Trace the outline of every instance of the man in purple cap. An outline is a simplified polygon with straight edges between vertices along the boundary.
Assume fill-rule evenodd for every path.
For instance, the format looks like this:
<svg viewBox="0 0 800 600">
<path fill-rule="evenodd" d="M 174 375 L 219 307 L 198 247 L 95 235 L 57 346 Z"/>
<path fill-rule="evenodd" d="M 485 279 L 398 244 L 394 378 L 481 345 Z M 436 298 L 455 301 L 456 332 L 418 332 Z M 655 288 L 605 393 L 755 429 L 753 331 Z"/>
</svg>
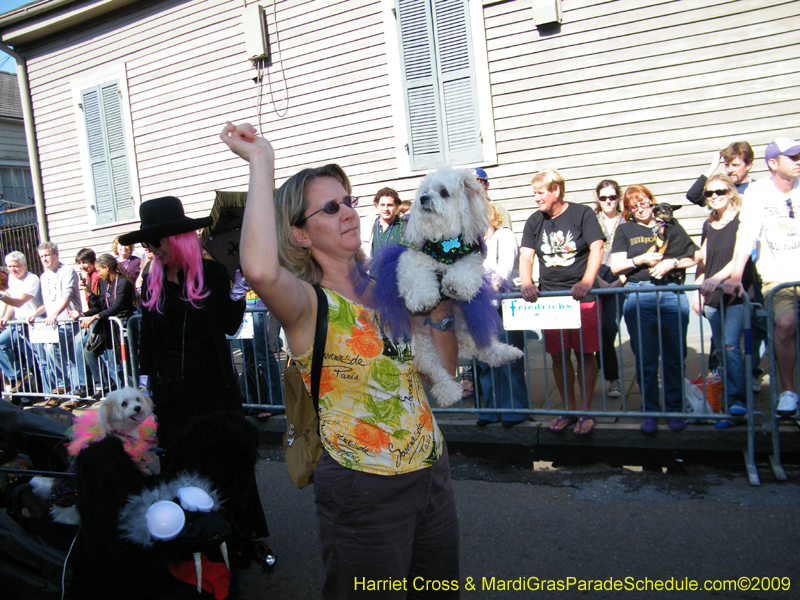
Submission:
<svg viewBox="0 0 800 600">
<path fill-rule="evenodd" d="M 501 204 L 494 204 L 488 195 L 489 183 L 488 177 L 486 171 L 482 168 L 475 168 L 474 171 L 476 178 L 481 185 L 484 191 L 484 193 L 488 201 L 493 204 L 493 205 L 501 216 L 503 221 L 501 227 L 513 230 L 512 221 L 509 212 Z"/>
<path fill-rule="evenodd" d="M 800 143 L 790 138 L 778 138 L 766 147 L 765 158 L 772 176 L 753 183 L 747 190 L 741 211 L 731 277 L 723 283 L 724 293 L 740 295 L 743 291 L 741 280 L 745 265 L 754 247 L 759 247 L 759 257 L 756 267 L 762 281 L 764 298 L 780 283 L 800 281 L 800 178 Z M 775 324 L 774 337 L 776 359 L 781 389 L 777 410 L 781 416 L 789 416 L 797 412 L 798 396 L 794 389 L 792 378 L 797 353 L 795 335 L 798 288 L 790 287 L 779 290 L 774 297 Z"/>
</svg>

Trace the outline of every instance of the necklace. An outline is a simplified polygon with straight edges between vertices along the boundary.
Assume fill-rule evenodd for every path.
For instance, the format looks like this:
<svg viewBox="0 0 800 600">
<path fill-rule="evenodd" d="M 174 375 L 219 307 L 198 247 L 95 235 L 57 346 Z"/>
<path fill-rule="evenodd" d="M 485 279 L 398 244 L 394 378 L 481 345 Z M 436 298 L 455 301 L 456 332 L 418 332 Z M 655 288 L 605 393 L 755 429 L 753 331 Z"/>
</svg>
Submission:
<svg viewBox="0 0 800 600">
<path fill-rule="evenodd" d="M 726 210 L 722 217 L 717 220 L 718 228 L 722 228 L 732 221 L 738 213 L 736 211 L 730 210 Z"/>
<path fill-rule="evenodd" d="M 119 276 L 118 274 L 114 281 L 114 286 L 113 297 L 116 301 L 117 295 L 117 287 L 119 280 Z M 106 296 L 106 300 L 107 308 L 111 307 L 110 306 L 109 298 L 110 294 L 108 290 Z"/>
<path fill-rule="evenodd" d="M 62 265 L 59 265 L 55 271 L 47 270 L 48 275 L 47 280 L 47 294 L 49 303 L 55 303 L 58 299 L 59 278 L 58 273 Z"/>
<path fill-rule="evenodd" d="M 380 217 L 377 217 L 375 224 L 375 236 L 377 240 L 377 244 L 378 248 L 380 248 L 388 243 L 391 238 L 393 229 L 397 220 L 397 217 L 394 218 L 391 224 L 388 228 L 388 231 L 384 240 L 383 244 L 381 244 Z"/>
</svg>

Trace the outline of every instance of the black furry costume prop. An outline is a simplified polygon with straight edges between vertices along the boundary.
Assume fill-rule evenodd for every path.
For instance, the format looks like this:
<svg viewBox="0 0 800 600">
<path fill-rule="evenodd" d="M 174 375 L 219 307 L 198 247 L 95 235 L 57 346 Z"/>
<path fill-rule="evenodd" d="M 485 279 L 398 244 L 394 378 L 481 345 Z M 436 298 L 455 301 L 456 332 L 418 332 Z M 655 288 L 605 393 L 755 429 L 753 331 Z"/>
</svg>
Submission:
<svg viewBox="0 0 800 600">
<path fill-rule="evenodd" d="M 74 575 L 68 598 L 87 600 L 106 600 L 111 597 L 121 600 L 203 598 L 194 588 L 172 577 L 167 568 L 167 560 L 173 559 L 161 544 L 147 547 L 125 540 L 120 531 L 120 515 L 130 496 L 135 496 L 164 482 L 169 482 L 185 472 L 195 473 L 209 480 L 218 493 L 223 508 L 218 512 L 233 528 L 227 543 L 232 565 L 242 564 L 258 556 L 256 539 L 269 535 L 259 497 L 254 470 L 258 454 L 258 432 L 242 415 L 225 411 L 191 419 L 175 440 L 160 476 L 145 476 L 125 451 L 121 441 L 113 435 L 89 445 L 76 458 L 75 467 L 78 495 L 77 505 L 82 524 L 77 541 L 68 561 Z"/>
<path fill-rule="evenodd" d="M 140 493 L 146 487 L 146 478 L 125 451 L 122 443 L 116 436 L 109 436 L 86 447 L 75 459 L 76 484 L 78 491 L 77 507 L 81 518 L 81 525 L 75 545 L 70 555 L 68 564 L 73 572 L 73 582 L 66 597 L 84 600 L 106 600 L 110 597 L 125 600 L 172 598 L 185 585 L 173 579 L 155 552 L 143 550 L 120 539 L 118 528 L 120 511 L 127 501 L 128 496 Z"/>
<path fill-rule="evenodd" d="M 231 555 L 234 559 L 237 554 L 251 558 L 253 540 L 268 536 L 269 532 L 258 492 L 255 476 L 255 464 L 257 460 L 259 440 L 256 428 L 241 415 L 225 411 L 221 411 L 207 415 L 193 417 L 176 438 L 169 452 L 168 460 L 162 469 L 162 479 L 169 480 L 186 471 L 206 477 L 213 483 L 223 500 L 224 509 L 234 530 L 234 535 L 229 545 Z"/>
</svg>

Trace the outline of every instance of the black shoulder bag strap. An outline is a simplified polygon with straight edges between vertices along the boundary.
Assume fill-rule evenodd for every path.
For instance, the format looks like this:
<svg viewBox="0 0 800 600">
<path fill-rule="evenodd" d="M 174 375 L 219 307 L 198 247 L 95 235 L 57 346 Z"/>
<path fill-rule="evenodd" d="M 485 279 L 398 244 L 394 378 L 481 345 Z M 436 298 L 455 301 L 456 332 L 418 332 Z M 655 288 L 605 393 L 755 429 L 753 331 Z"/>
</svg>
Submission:
<svg viewBox="0 0 800 600">
<path fill-rule="evenodd" d="M 314 404 L 315 410 L 319 415 L 319 391 L 321 376 L 321 372 L 325 348 L 328 324 L 328 303 L 326 293 L 318 286 L 314 286 L 318 302 L 317 310 L 315 335 L 311 369 L 311 394 Z"/>
</svg>

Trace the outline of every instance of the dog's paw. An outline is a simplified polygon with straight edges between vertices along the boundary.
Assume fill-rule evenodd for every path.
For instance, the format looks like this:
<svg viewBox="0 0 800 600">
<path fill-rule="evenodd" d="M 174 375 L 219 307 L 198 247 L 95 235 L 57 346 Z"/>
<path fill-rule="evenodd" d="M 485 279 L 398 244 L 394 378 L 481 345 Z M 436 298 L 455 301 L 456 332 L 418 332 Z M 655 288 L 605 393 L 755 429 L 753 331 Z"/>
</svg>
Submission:
<svg viewBox="0 0 800 600">
<path fill-rule="evenodd" d="M 448 378 L 447 380 L 436 383 L 431 387 L 431 391 L 439 406 L 444 407 L 450 406 L 461 400 L 463 389 L 462 385 L 452 379 Z"/>
<path fill-rule="evenodd" d="M 444 274 L 441 285 L 443 295 L 456 300 L 464 302 L 470 301 L 477 295 L 481 288 L 483 281 L 483 274 L 484 272 L 482 264 L 470 266 L 468 259 L 464 259 L 452 267 Z"/>
<path fill-rule="evenodd" d="M 441 297 L 437 286 L 436 288 L 429 288 L 417 289 L 404 296 L 406 307 L 412 312 L 428 312 L 440 303 Z"/>
<path fill-rule="evenodd" d="M 477 353 L 477 357 L 482 361 L 487 363 L 492 367 L 498 367 L 522 358 L 525 355 L 523 351 L 513 346 L 497 341 L 495 341 L 488 347 L 481 350 Z"/>
<path fill-rule="evenodd" d="M 442 280 L 442 295 L 451 299 L 464 302 L 471 300 L 477 292 L 477 290 L 474 291 L 466 289 L 456 280 Z"/>
</svg>

